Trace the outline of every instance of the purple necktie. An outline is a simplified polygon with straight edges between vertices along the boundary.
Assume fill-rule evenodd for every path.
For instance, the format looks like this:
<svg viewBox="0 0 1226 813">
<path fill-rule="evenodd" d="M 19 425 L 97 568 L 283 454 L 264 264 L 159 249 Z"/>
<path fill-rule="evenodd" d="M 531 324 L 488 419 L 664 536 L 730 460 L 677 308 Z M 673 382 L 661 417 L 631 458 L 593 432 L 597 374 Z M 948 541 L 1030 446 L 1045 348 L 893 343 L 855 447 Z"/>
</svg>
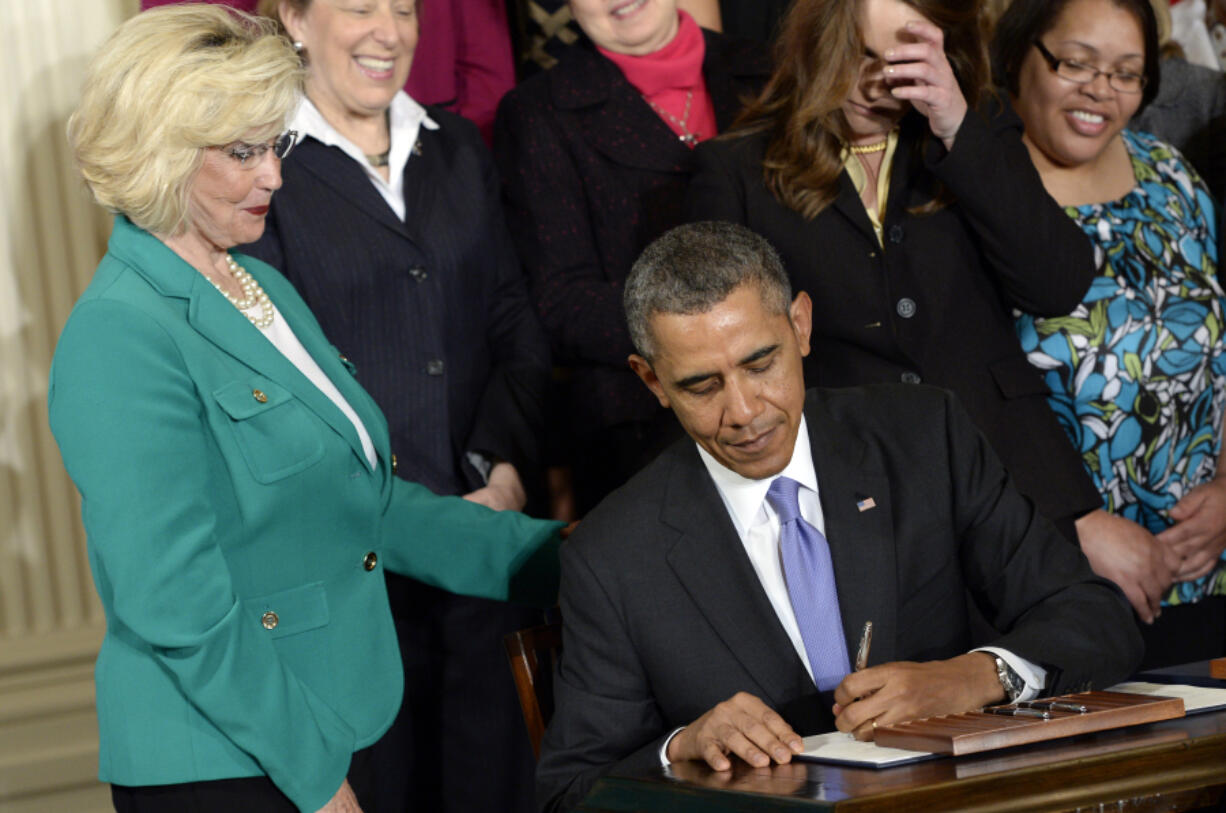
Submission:
<svg viewBox="0 0 1226 813">
<path fill-rule="evenodd" d="M 766 497 L 778 515 L 781 527 L 780 546 L 786 584 L 815 682 L 819 690 L 826 691 L 835 688 L 850 671 L 848 653 L 842 625 L 837 593 L 828 541 L 820 531 L 801 517 L 798 500 L 799 482 L 785 477 L 777 477 L 770 486 Z"/>
</svg>

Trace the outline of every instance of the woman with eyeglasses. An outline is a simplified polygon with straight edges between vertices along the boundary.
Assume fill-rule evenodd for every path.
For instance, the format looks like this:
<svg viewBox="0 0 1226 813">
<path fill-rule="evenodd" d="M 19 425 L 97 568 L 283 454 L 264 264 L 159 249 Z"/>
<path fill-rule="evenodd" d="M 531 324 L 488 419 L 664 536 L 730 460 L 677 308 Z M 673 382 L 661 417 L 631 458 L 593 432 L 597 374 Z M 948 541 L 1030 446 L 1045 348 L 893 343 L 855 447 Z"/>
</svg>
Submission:
<svg viewBox="0 0 1226 813">
<path fill-rule="evenodd" d="M 1025 125 L 1024 141 L 1046 188 L 1097 247 L 1098 273 L 1082 303 L 1065 316 L 1044 319 L 1022 314 L 1016 325 L 1024 348 L 1052 391 L 1049 401 L 1100 492 L 1101 506 L 1077 521 L 1078 538 L 1095 571 L 1120 585 L 1141 620 L 1148 651 L 1143 666 L 1162 666 L 1222 655 L 1226 642 L 1226 482 L 1217 476 L 1223 420 L 1226 409 L 1226 362 L 1222 288 L 1217 277 L 1217 217 L 1214 200 L 1195 171 L 1175 149 L 1148 134 L 1127 129 L 1129 120 L 1157 94 L 1159 57 L 1154 14 L 1148 0 L 1016 0 L 998 23 L 993 54 L 997 80 L 1009 93 Z"/>
<path fill-rule="evenodd" d="M 81 101 L 67 128 L 79 169 L 98 202 L 116 214 L 109 245 L 89 287 L 72 310 L 57 345 L 49 382 L 49 419 L 65 465 L 80 492 L 91 568 L 108 624 L 95 671 L 101 771 L 119 811 L 375 811 L 388 777 L 372 768 L 373 754 L 401 704 L 403 673 L 383 577 L 385 567 L 448 590 L 494 599 L 517 597 L 545 606 L 555 601 L 557 525 L 435 494 L 394 476 L 386 420 L 290 284 L 273 268 L 232 248 L 260 237 L 292 134 L 280 134 L 301 92 L 300 59 L 269 22 L 208 4 L 169 6 L 138 14 L 118 29 L 87 68 Z"/>
</svg>

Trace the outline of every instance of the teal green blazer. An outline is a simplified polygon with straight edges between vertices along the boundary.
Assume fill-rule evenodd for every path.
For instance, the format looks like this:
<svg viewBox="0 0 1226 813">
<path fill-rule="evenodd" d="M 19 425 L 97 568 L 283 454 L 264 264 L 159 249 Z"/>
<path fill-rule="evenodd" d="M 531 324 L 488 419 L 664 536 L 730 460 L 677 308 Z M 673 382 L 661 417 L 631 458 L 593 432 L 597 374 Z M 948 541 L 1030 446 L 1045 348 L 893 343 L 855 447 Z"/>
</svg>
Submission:
<svg viewBox="0 0 1226 813">
<path fill-rule="evenodd" d="M 95 671 L 101 744 L 100 779 L 140 786 L 266 774 L 302 811 L 323 806 L 343 782 L 352 753 L 375 742 L 391 723 L 400 705 L 404 679 L 381 571 L 385 567 L 456 593 L 550 605 L 557 593 L 557 525 L 435 494 L 392 476 L 386 420 L 289 283 L 272 268 L 246 255 L 235 258 L 259 281 L 307 350 L 360 416 L 378 451 L 378 467 L 371 471 L 351 422 L 195 270 L 157 239 L 120 216 L 92 283 L 71 312 L 54 354 L 49 393 L 50 422 L 67 469 L 80 492 L 91 567 L 108 623 Z"/>
</svg>

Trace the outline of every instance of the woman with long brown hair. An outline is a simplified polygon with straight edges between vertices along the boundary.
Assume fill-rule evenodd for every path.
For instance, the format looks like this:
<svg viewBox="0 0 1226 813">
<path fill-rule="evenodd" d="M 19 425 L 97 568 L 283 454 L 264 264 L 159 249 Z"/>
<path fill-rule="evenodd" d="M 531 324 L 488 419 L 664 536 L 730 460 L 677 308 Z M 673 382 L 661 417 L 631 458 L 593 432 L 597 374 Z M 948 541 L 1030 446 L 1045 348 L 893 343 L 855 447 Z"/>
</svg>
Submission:
<svg viewBox="0 0 1226 813">
<path fill-rule="evenodd" d="M 729 136 L 698 148 L 699 170 L 690 186 L 688 217 L 742 222 L 768 238 L 780 252 L 795 289 L 808 292 L 814 303 L 813 353 L 805 360 L 806 385 L 833 387 L 893 382 L 934 384 L 958 395 L 1023 491 L 1072 538 L 1072 520 L 1097 506 L 1095 491 L 1045 403 L 1046 387 L 1021 352 L 1012 329 L 1011 309 L 1050 315 L 1068 312 L 1087 288 L 1094 269 L 1091 247 L 1045 191 L 1021 142 L 1021 124 L 1005 103 L 984 93 L 990 80 L 977 0 L 796 0 L 778 40 L 775 73 Z"/>
</svg>

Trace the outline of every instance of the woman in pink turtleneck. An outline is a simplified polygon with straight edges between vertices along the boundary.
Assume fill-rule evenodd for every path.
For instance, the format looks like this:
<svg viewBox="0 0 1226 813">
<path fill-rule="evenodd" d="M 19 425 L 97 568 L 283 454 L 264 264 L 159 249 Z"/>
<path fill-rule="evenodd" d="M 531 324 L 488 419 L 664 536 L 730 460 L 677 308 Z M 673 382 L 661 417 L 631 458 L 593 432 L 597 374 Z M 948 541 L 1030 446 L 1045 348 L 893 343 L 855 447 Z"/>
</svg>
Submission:
<svg viewBox="0 0 1226 813">
<path fill-rule="evenodd" d="M 555 425 L 567 436 L 565 462 L 572 466 L 577 515 L 581 515 L 648 461 L 676 432 L 675 423 L 629 370 L 626 360 L 632 349 L 621 306 L 622 285 L 635 258 L 650 241 L 682 220 L 682 204 L 693 165 L 692 146 L 727 128 L 740 109 L 740 99 L 755 93 L 770 70 L 761 47 L 702 29 L 671 0 L 569 0 L 573 16 L 586 36 L 551 70 L 528 79 L 502 100 L 495 127 L 495 155 L 504 181 L 508 219 L 558 363 L 566 369 L 564 407 Z"/>
</svg>

